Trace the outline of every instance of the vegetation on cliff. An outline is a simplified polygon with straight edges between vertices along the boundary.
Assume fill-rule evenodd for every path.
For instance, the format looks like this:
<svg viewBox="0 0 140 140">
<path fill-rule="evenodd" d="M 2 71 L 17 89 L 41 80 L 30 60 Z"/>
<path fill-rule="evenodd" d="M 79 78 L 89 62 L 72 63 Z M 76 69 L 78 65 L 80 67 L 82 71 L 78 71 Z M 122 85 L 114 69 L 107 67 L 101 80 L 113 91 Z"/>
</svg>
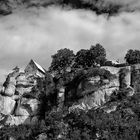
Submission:
<svg viewBox="0 0 140 140">
<path fill-rule="evenodd" d="M 102 106 L 96 109 L 93 108 L 89 110 L 78 109 L 70 112 L 68 107 L 75 103 L 80 99 L 90 94 L 90 90 L 85 92 L 77 92 L 77 88 L 81 82 L 88 79 L 92 77 L 99 77 L 100 79 L 95 85 L 91 92 L 93 93 L 97 90 L 102 86 L 104 86 L 104 82 L 109 82 L 118 77 L 109 71 L 100 67 L 100 66 L 105 64 L 107 62 L 106 57 L 106 51 L 101 45 L 97 44 L 98 45 L 93 46 L 88 50 L 79 50 L 75 56 L 72 50 L 66 49 L 62 49 L 52 56 L 53 59 L 50 67 L 48 72 L 44 78 L 37 78 L 37 85 L 33 88 L 32 92 L 23 94 L 23 97 L 31 97 L 37 99 L 41 102 L 40 113 L 39 112 L 40 118 L 39 123 L 32 125 L 24 125 L 24 124 L 17 126 L 6 126 L 0 129 L 0 140 L 6 140 L 10 138 L 17 140 L 44 140 L 39 138 L 40 133 L 46 140 L 140 140 L 140 95 L 137 93 L 132 96 L 128 96 L 129 90 L 125 84 L 124 78 L 128 72 L 125 68 L 120 70 L 119 80 L 123 83 L 119 90 L 114 92 L 111 96 L 109 101 Z M 59 103 L 58 98 L 58 94 L 61 87 L 65 87 L 65 99 L 64 104 L 62 109 L 58 108 Z M 54 77 L 51 76 L 52 73 Z"/>
</svg>

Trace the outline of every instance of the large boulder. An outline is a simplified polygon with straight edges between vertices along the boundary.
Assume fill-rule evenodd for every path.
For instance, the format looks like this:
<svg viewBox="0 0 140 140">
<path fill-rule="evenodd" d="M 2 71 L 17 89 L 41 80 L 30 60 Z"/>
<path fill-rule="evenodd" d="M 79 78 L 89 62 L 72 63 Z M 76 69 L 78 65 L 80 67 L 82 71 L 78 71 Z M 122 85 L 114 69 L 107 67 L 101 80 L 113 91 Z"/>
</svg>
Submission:
<svg viewBox="0 0 140 140">
<path fill-rule="evenodd" d="M 28 85 L 28 80 L 26 78 L 25 74 L 21 74 L 16 78 L 17 82 L 17 85 Z"/>
<path fill-rule="evenodd" d="M 4 95 L 9 96 L 13 96 L 15 93 L 15 89 L 16 89 L 15 85 L 11 84 L 10 84 L 5 88 Z"/>
<path fill-rule="evenodd" d="M 10 97 L 2 96 L 0 94 L 0 113 L 5 114 L 3 115 L 7 115 L 12 114 L 15 108 L 15 106 L 16 102 L 11 98 Z"/>
<path fill-rule="evenodd" d="M 79 99 L 79 103 L 70 107 L 69 109 L 69 113 L 70 112 L 74 110 L 77 110 L 78 109 L 87 111 L 88 110 L 93 108 L 96 109 L 100 107 L 106 103 L 108 101 L 109 101 L 111 94 L 115 91 L 119 89 L 118 87 L 114 87 L 112 88 L 102 89 L 102 88 L 94 92 L 90 95 L 86 96 L 80 100 Z"/>
<path fill-rule="evenodd" d="M 96 104 L 97 107 L 98 105 L 98 107 L 104 104 L 108 101 L 109 101 L 109 99 L 113 92 L 119 89 L 118 87 L 114 87 L 112 88 L 100 89 L 95 92 L 91 95 L 91 98 L 89 95 L 89 103 L 87 101 L 87 105 L 88 104 L 91 106 L 93 105 L 91 104 L 89 104 L 90 102 Z"/>
<path fill-rule="evenodd" d="M 7 96 L 13 96 L 15 93 L 16 85 L 16 81 L 15 77 L 10 77 L 8 78 L 6 84 L 7 82 L 4 93 L 3 94 Z"/>
<path fill-rule="evenodd" d="M 18 116 L 34 116 L 38 114 L 39 112 L 39 108 L 40 102 L 36 99 L 34 99 L 22 98 L 16 110 L 15 111 L 15 115 Z"/>
</svg>

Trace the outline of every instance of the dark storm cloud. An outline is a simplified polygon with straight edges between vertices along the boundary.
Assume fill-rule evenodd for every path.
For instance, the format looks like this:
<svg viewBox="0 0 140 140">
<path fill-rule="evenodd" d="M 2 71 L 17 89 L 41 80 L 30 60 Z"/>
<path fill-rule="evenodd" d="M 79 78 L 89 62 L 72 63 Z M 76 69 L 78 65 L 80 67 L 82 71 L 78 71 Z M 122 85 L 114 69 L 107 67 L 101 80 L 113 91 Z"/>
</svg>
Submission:
<svg viewBox="0 0 140 140">
<path fill-rule="evenodd" d="M 69 7 L 74 8 L 89 9 L 95 12 L 97 13 L 95 14 L 105 14 L 112 15 L 117 14 L 123 11 L 127 11 L 131 12 L 136 10 L 140 10 L 140 1 L 138 0 L 1 0 L 0 3 L 0 14 L 7 15 L 5 14 L 10 14 L 16 9 L 20 9 L 24 7 L 24 8 L 35 7 L 47 7 L 51 5 L 58 5 L 64 8 Z"/>
</svg>

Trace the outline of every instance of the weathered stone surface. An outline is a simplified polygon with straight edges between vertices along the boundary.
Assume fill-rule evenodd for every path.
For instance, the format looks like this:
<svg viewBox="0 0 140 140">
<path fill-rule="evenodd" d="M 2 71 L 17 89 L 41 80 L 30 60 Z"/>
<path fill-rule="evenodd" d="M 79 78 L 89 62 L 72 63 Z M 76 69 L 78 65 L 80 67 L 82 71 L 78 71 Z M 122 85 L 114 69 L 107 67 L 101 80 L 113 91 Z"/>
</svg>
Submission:
<svg viewBox="0 0 140 140">
<path fill-rule="evenodd" d="M 130 86 L 129 85 L 126 89 L 127 93 L 127 97 L 132 96 L 136 93 L 135 92 L 134 89 Z"/>
<path fill-rule="evenodd" d="M 15 105 L 16 102 L 11 98 L 10 97 L 2 96 L 0 94 L 0 113 L 5 114 L 3 115 L 8 115 L 12 113 L 14 111 Z"/>
<path fill-rule="evenodd" d="M 116 111 L 117 107 L 117 105 L 112 105 L 111 107 L 107 107 L 103 110 L 107 113 L 110 113 Z"/>
<path fill-rule="evenodd" d="M 102 66 L 104 67 L 100 67 L 109 71 L 113 74 L 118 75 L 120 68 L 115 67 L 111 66 Z"/>
<path fill-rule="evenodd" d="M 15 77 L 10 77 L 9 80 L 9 84 L 16 85 L 16 81 Z"/>
<path fill-rule="evenodd" d="M 107 79 L 103 79 L 105 80 L 102 80 L 103 84 L 109 84 L 111 82 Z"/>
<path fill-rule="evenodd" d="M 9 115 L 6 121 L 5 120 L 5 125 L 12 125 L 10 126 L 15 125 L 17 125 L 15 126 L 22 124 L 30 124 L 30 118 L 27 116 L 14 116 L 10 115 L 10 117 Z"/>
<path fill-rule="evenodd" d="M 79 86 L 79 89 L 84 89 L 82 90 L 90 89 L 95 87 L 95 83 L 96 85 L 100 80 L 100 76 L 95 76 L 97 77 L 91 77 L 86 80 L 82 81 Z"/>
<path fill-rule="evenodd" d="M 5 88 L 5 90 L 3 94 L 7 96 L 13 96 L 15 93 L 15 89 L 16 89 L 15 85 L 11 84 L 7 84 L 9 85 Z"/>
<path fill-rule="evenodd" d="M 14 95 L 10 98 L 14 100 L 18 100 L 22 97 L 19 95 Z"/>
<path fill-rule="evenodd" d="M 92 84 L 93 85 L 100 81 L 100 76 L 94 76 L 96 77 L 92 77 L 88 78 L 88 82 Z"/>
<path fill-rule="evenodd" d="M 17 75 L 16 81 L 17 79 L 17 82 L 27 81 L 26 77 L 24 73 L 22 74 L 21 72 L 18 77 Z"/>
<path fill-rule="evenodd" d="M 108 88 L 102 89 L 103 91 L 106 95 L 106 96 L 110 97 L 114 91 L 120 90 L 119 89 L 119 87 L 111 87 L 113 88 Z"/>
<path fill-rule="evenodd" d="M 17 126 L 21 124 L 28 124 L 26 125 L 30 124 L 28 125 L 34 125 L 39 123 L 39 120 L 37 116 L 33 117 L 25 116 L 17 116 L 9 115 L 6 120 L 5 123 L 5 125 L 11 125 L 9 126 L 16 125 Z"/>
<path fill-rule="evenodd" d="M 47 140 L 48 136 L 47 138 L 47 134 L 43 133 L 39 135 L 36 137 L 36 140 Z"/>
<path fill-rule="evenodd" d="M 115 88 L 100 89 L 98 90 L 88 97 L 87 97 L 84 99 L 83 100 L 84 104 L 88 105 L 90 108 L 98 107 L 102 105 L 108 101 L 109 99 L 109 98 L 114 91 L 118 89 L 118 88 L 113 87 Z"/>
<path fill-rule="evenodd" d="M 36 83 L 35 78 L 34 80 L 33 76 L 27 76 L 24 74 L 20 74 L 17 78 L 17 85 L 30 86 L 34 86 Z"/>
<path fill-rule="evenodd" d="M 120 79 L 116 78 L 110 81 L 104 85 L 103 84 L 102 88 L 106 88 L 119 87 L 120 85 L 119 80 Z"/>
<path fill-rule="evenodd" d="M 120 84 L 120 88 L 125 88 L 131 85 L 131 67 L 129 66 L 125 67 L 120 68 L 119 77 Z"/>
<path fill-rule="evenodd" d="M 0 86 L 0 93 L 2 93 L 3 95 L 5 88 L 2 86 Z"/>
<path fill-rule="evenodd" d="M 30 113 L 28 109 L 23 106 L 21 106 L 17 108 L 15 112 L 15 115 L 18 116 L 30 116 L 31 113 Z"/>
<path fill-rule="evenodd" d="M 40 103 L 37 99 L 32 99 L 22 98 L 20 103 L 18 107 L 15 112 L 15 115 L 18 116 L 33 116 L 38 114 L 39 107 Z"/>
<path fill-rule="evenodd" d="M 16 79 L 14 75 L 12 74 L 14 73 L 10 73 L 7 77 L 6 80 L 3 85 L 4 85 L 5 89 L 4 90 L 3 95 L 10 96 L 14 95 L 15 93 L 16 86 L 15 88 L 16 84 Z"/>
<path fill-rule="evenodd" d="M 23 95 L 25 93 L 30 93 L 32 91 L 32 87 L 27 87 L 19 86 L 16 88 L 16 92 L 20 95 Z"/>
<path fill-rule="evenodd" d="M 79 109 L 84 110 L 88 110 L 92 108 L 96 108 L 95 109 L 103 105 L 108 101 L 109 101 L 109 99 L 112 93 L 120 88 L 118 87 L 112 87 L 114 88 L 110 88 L 102 89 L 102 88 L 98 90 L 97 91 L 92 93 L 91 95 L 87 96 L 86 96 L 78 102 L 80 103 L 76 105 L 74 105 L 71 107 L 70 107 L 69 111 L 71 112 L 72 110 Z"/>
</svg>

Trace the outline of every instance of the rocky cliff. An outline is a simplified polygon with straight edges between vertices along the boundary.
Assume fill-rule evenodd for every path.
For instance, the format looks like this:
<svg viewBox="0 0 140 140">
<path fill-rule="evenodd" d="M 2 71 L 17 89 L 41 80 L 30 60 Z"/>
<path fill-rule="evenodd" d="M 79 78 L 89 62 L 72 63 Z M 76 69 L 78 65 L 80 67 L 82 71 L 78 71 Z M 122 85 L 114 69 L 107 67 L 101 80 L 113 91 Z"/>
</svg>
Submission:
<svg viewBox="0 0 140 140">
<path fill-rule="evenodd" d="M 77 109 L 86 110 L 86 111 L 90 109 L 95 108 L 96 109 L 105 105 L 111 98 L 113 94 L 117 94 L 119 90 L 123 89 L 127 91 L 126 96 L 132 96 L 135 92 L 133 87 L 131 87 L 131 73 L 131 68 L 130 66 L 128 67 L 117 68 L 113 67 L 104 67 L 100 68 L 103 69 L 109 72 L 111 72 L 109 73 L 115 76 L 111 79 L 109 79 L 106 77 L 103 78 L 102 75 L 91 76 L 81 81 L 78 86 L 76 90 L 77 93 L 80 94 L 84 94 L 84 96 L 77 101 L 79 102 L 75 102 L 69 109 L 70 112 Z"/>
<path fill-rule="evenodd" d="M 113 104 L 110 108 L 106 107 L 106 103 L 112 99 L 112 95 L 117 94 L 123 88 L 126 92 L 127 96 L 133 96 L 136 92 L 135 83 L 132 88 L 132 83 L 134 83 L 132 78 L 133 72 L 132 73 L 132 67 L 114 68 L 116 67 L 101 67 L 103 68 L 93 69 L 89 71 L 91 72 L 85 71 L 81 75 L 82 78 L 77 77 L 74 79 L 70 80 L 71 82 L 64 85 L 58 86 L 58 81 L 52 81 L 56 78 L 50 78 L 56 88 L 57 94 L 55 94 L 57 100 L 51 99 L 55 97 L 51 95 L 47 95 L 50 99 L 57 103 L 54 104 L 58 106 L 58 109 L 62 109 L 64 106 L 68 106 L 70 112 L 77 110 L 83 110 L 87 111 L 91 109 L 104 108 L 108 112 L 114 111 L 117 107 L 118 103 Z M 38 94 L 35 92 L 41 92 L 38 88 L 38 91 L 33 90 L 37 85 L 37 79 L 36 75 L 23 73 L 24 72 L 14 71 L 8 75 L 5 82 L 4 82 L 0 97 L 0 120 L 1 126 L 5 125 L 9 125 L 30 124 L 34 124 L 40 122 L 38 121 L 41 105 L 41 101 L 34 95 Z M 50 82 L 49 81 L 45 92 L 49 91 L 52 86 L 49 87 Z M 47 108 L 47 104 L 45 104 L 46 107 L 43 106 L 43 108 Z M 134 67 L 133 70 L 137 71 Z M 69 104 L 67 103 L 72 102 Z"/>
<path fill-rule="evenodd" d="M 33 75 L 26 75 L 25 73 L 21 73 L 18 71 L 19 72 L 14 72 L 9 74 L 6 79 L 5 83 L 3 84 L 4 86 L 0 96 L 0 111 L 1 121 L 1 125 L 18 125 L 23 123 L 26 124 L 33 124 L 38 122 L 38 117 L 40 102 L 37 98 L 29 97 L 27 95 L 32 92 L 33 87 L 35 87 L 37 83 L 36 77 Z"/>
</svg>

